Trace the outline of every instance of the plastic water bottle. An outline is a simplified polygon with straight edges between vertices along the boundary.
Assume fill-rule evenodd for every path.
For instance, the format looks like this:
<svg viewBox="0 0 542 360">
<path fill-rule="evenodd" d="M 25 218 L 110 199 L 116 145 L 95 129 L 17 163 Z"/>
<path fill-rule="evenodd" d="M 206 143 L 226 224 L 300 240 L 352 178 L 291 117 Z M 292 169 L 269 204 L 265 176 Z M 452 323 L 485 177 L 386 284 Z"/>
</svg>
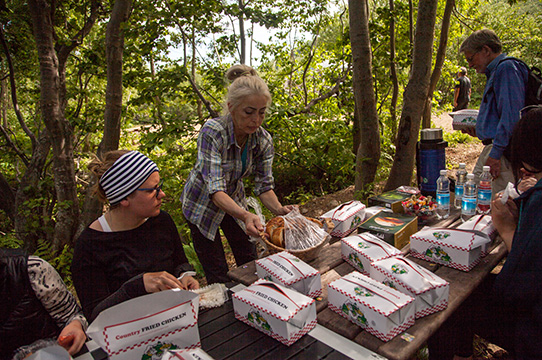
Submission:
<svg viewBox="0 0 542 360">
<path fill-rule="evenodd" d="M 466 181 L 466 177 L 467 173 L 465 168 L 467 164 L 463 163 L 459 163 L 459 168 L 456 172 L 455 196 L 455 200 L 454 204 L 455 208 L 459 209 L 461 208 L 462 198 L 464 190 L 464 184 Z"/>
<path fill-rule="evenodd" d="M 440 177 L 436 180 L 437 186 L 436 197 L 437 201 L 437 205 L 436 214 L 439 219 L 444 219 L 449 217 L 450 211 L 450 192 L 449 188 L 450 182 L 447 176 L 447 170 L 443 169 L 444 170 L 440 170 Z"/>
<path fill-rule="evenodd" d="M 488 214 L 490 211 L 490 207 L 492 196 L 492 177 L 490 173 L 490 166 L 484 166 L 483 171 L 480 177 L 478 192 L 477 211 L 480 214 Z"/>
<path fill-rule="evenodd" d="M 475 215 L 476 211 L 477 193 L 477 186 L 474 180 L 474 174 L 467 174 L 467 181 L 464 185 L 464 191 L 462 199 L 461 216 L 461 220 L 464 222 L 468 220 Z"/>
</svg>

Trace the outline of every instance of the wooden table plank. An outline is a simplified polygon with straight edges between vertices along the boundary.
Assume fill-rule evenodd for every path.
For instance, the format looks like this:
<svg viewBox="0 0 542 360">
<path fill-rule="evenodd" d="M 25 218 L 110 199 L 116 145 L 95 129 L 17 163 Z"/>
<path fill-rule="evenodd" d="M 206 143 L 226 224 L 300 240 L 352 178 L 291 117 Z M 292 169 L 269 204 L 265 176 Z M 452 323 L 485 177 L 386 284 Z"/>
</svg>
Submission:
<svg viewBox="0 0 542 360">
<path fill-rule="evenodd" d="M 289 359 L 294 358 L 303 352 L 304 349 L 309 346 L 317 340 L 309 336 L 303 336 L 295 343 L 288 347 L 284 346 L 278 347 L 274 349 L 261 358 L 261 360 L 266 360 Z"/>
<path fill-rule="evenodd" d="M 230 360 L 234 360 L 258 359 L 280 346 L 280 343 L 276 340 L 269 336 L 263 336 L 255 342 L 226 358 L 226 359 Z"/>
</svg>

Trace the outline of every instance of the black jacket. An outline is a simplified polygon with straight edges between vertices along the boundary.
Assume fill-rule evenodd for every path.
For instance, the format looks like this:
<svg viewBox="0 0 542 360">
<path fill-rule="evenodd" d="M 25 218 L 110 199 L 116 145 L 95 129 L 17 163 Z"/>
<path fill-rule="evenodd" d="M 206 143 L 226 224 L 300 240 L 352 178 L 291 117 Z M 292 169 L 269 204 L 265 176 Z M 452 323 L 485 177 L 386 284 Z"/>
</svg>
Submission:
<svg viewBox="0 0 542 360">
<path fill-rule="evenodd" d="M 31 286 L 28 273 L 27 256 L 22 251 L 13 249 L 0 249 L 0 360 L 11 359 L 14 351 L 21 346 L 30 344 L 39 339 L 56 337 L 61 331 L 35 294 Z"/>
</svg>

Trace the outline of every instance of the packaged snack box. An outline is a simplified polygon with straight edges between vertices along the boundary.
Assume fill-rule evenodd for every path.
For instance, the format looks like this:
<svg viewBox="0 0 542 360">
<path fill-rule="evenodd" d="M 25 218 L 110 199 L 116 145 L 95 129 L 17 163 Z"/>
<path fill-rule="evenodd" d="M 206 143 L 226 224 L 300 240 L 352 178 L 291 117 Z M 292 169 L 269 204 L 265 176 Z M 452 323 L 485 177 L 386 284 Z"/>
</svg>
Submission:
<svg viewBox="0 0 542 360">
<path fill-rule="evenodd" d="M 409 237 L 417 231 L 417 217 L 383 211 L 381 211 L 363 223 L 358 230 L 358 232 L 368 231 L 399 249 L 401 249 L 409 243 Z"/>
<path fill-rule="evenodd" d="M 453 118 L 452 122 L 452 126 L 454 130 L 458 130 L 475 127 L 477 119 L 478 113 L 480 111 L 473 109 L 463 109 L 449 114 Z"/>
<path fill-rule="evenodd" d="M 349 236 L 341 240 L 341 257 L 359 271 L 366 275 L 369 275 L 370 267 L 371 262 L 398 255 L 401 255 L 401 251 L 372 234 L 368 232 Z"/>
<path fill-rule="evenodd" d="M 142 296 L 123 302 L 101 312 L 88 328 L 87 333 L 94 341 L 106 351 L 112 360 L 129 360 L 147 358 L 159 358 L 170 349 L 192 349 L 201 347 L 197 323 L 198 315 L 198 295 L 191 292 L 178 289 L 172 289 Z"/>
<path fill-rule="evenodd" d="M 334 227 L 330 234 L 332 236 L 341 238 L 350 234 L 361 225 L 365 218 L 365 205 L 359 201 L 350 201 L 345 203 L 344 203 L 320 216 L 321 219 L 329 218 L 334 223 Z"/>
<path fill-rule="evenodd" d="M 401 256 L 397 256 L 373 262 L 371 265 L 370 277 L 397 290 L 415 297 L 415 314 L 416 318 L 420 318 L 444 309 L 448 306 L 449 284 L 447 282 L 436 275 L 415 263 Z"/>
<path fill-rule="evenodd" d="M 368 198 L 368 206 L 382 206 L 392 210 L 394 212 L 399 213 L 403 213 L 402 201 L 409 199 L 413 194 L 397 190 L 392 190 L 378 195 L 372 196 Z"/>
<path fill-rule="evenodd" d="M 497 235 L 497 230 L 493 224 L 492 220 L 490 215 L 475 215 L 467 221 L 458 226 L 457 229 L 468 230 L 474 230 L 479 231 L 483 234 L 487 235 L 491 239 L 489 240 L 494 240 Z M 488 249 L 491 242 L 489 242 L 483 245 L 482 244 L 481 254 L 482 258 L 488 254 Z"/>
<path fill-rule="evenodd" d="M 233 305 L 236 318 L 281 342 L 288 346 L 292 344 L 317 325 L 315 300 L 297 292 L 272 282 L 261 279 L 250 286 L 232 295 Z"/>
<path fill-rule="evenodd" d="M 174 350 L 170 350 L 159 360 L 212 360 L 214 359 L 201 349 L 199 348 L 197 349 L 192 349 Z"/>
<path fill-rule="evenodd" d="M 284 251 L 255 261 L 257 273 L 258 277 L 267 280 L 277 283 L 297 291 L 307 296 L 314 298 L 320 296 L 322 292 L 320 272 L 288 252 Z"/>
<path fill-rule="evenodd" d="M 328 284 L 328 305 L 330 309 L 384 341 L 388 341 L 414 324 L 415 319 L 414 315 L 415 311 L 414 299 L 410 296 L 388 287 L 358 272 L 353 272 Z"/>
<path fill-rule="evenodd" d="M 447 266 L 464 271 L 469 271 L 480 262 L 483 248 L 488 245 L 490 241 L 489 236 L 478 231 L 474 230 L 448 229 L 446 228 L 425 228 L 410 237 L 410 253 L 415 257 Z"/>
</svg>

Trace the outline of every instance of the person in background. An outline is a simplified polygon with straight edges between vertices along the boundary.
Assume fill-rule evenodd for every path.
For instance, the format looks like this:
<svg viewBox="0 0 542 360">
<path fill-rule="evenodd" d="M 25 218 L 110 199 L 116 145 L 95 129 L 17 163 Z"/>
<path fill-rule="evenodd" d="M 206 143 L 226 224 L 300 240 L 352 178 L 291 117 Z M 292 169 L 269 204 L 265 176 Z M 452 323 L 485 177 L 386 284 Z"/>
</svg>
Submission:
<svg viewBox="0 0 542 360">
<path fill-rule="evenodd" d="M 471 91 L 471 82 L 467 75 L 467 70 L 465 67 L 461 67 L 457 74 L 456 82 L 454 90 L 454 104 L 453 112 L 464 109 L 467 109 L 470 101 Z"/>
<path fill-rule="evenodd" d="M 205 272 L 208 283 L 223 282 L 229 281 L 227 276 L 228 268 L 220 236 L 219 227 L 224 232 L 238 265 L 248 262 L 256 258 L 256 248 L 249 240 L 249 235 L 261 236 L 264 228 L 258 216 L 248 211 L 243 182 L 244 178 L 254 175 L 254 192 L 268 209 L 276 215 L 285 215 L 292 210 L 294 206 L 283 206 L 279 201 L 274 191 L 274 180 L 272 174 L 272 165 L 274 154 L 272 137 L 262 126 L 266 112 L 271 102 L 271 96 L 267 86 L 254 69 L 244 65 L 235 65 L 227 71 L 226 78 L 231 82 L 228 91 L 224 116 L 206 121 L 200 132 L 198 139 L 198 153 L 196 162 L 186 182 L 182 196 L 183 213 L 187 219 L 196 252 Z"/>
<path fill-rule="evenodd" d="M 486 74 L 487 80 L 477 119 L 475 130 L 461 130 L 472 136 L 478 137 L 485 146 L 480 155 L 473 171 L 478 182 L 484 165 L 490 166 L 490 172 L 493 177 L 492 190 L 494 194 L 504 189 L 508 182 L 513 182 L 514 178 L 506 151 L 512 131 L 519 118 L 519 111 L 525 104 L 525 87 L 528 76 L 528 68 L 523 64 L 515 60 L 501 61 L 507 57 L 502 51 L 502 43 L 493 30 L 484 29 L 473 32 L 462 44 L 460 50 L 464 55 L 470 67 L 475 69 L 477 73 Z"/>
<path fill-rule="evenodd" d="M 511 140 L 511 163 L 514 174 L 517 180 L 527 177 L 536 180 L 536 184 L 526 190 L 515 200 L 508 199 L 504 205 L 499 196 L 492 201 L 491 214 L 493 222 L 504 242 L 509 253 L 503 267 L 497 276 L 489 277 L 446 322 L 429 341 L 429 359 L 460 359 L 469 358 L 473 352 L 473 337 L 475 333 L 508 351 L 513 359 L 542 359 L 542 349 L 539 343 L 542 333 L 542 288 L 539 277 L 542 260 L 542 211 L 542 147 L 540 143 L 542 136 L 542 106 L 530 106 L 522 110 L 522 115 L 513 132 Z"/>
<path fill-rule="evenodd" d="M 197 289 L 200 284 L 190 275 L 195 275 L 186 258 L 178 231 L 170 215 L 160 209 L 164 195 L 158 168 L 152 160 L 137 151 L 117 150 L 105 154 L 103 161 L 96 159 L 89 164 L 89 169 L 99 180 L 97 184 L 96 192 L 100 200 L 109 202 L 110 208 L 82 232 L 76 243 L 72 265 L 73 281 L 85 315 L 91 322 L 102 311 L 121 302 L 143 295 L 173 288 L 190 289 Z"/>
<path fill-rule="evenodd" d="M 72 356 L 79 352 L 86 340 L 87 321 L 84 316 L 74 297 L 70 292 L 55 269 L 47 261 L 35 256 L 28 256 L 22 251 L 18 249 L 0 249 L 0 318 L 0 360 L 22 359 L 41 348 L 53 345 L 57 343 L 64 347 Z"/>
</svg>

